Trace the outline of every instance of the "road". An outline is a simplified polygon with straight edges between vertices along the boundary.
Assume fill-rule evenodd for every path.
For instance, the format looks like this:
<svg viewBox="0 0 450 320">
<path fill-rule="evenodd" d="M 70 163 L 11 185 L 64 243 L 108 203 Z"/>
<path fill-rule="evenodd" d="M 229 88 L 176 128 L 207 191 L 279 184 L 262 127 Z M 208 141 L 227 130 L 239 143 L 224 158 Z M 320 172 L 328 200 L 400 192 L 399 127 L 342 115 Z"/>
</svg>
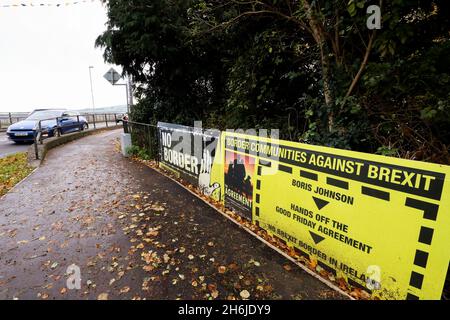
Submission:
<svg viewBox="0 0 450 320">
<path fill-rule="evenodd" d="M 25 152 L 30 146 L 30 144 L 16 144 L 8 139 L 5 132 L 0 132 L 0 158 L 8 155 L 20 152 Z"/>
<path fill-rule="evenodd" d="M 30 146 L 32 144 L 17 144 L 11 141 L 7 138 L 6 132 L 0 132 L 0 158 L 12 154 L 22 152 L 26 152 Z M 95 128 L 102 128 L 106 127 L 105 123 L 97 123 Z M 111 126 L 115 124 L 114 123 L 110 123 L 107 125 Z M 90 124 L 90 128 L 93 128 L 93 124 Z"/>
<path fill-rule="evenodd" d="M 0 299 L 224 299 L 242 298 L 259 299 L 343 299 L 343 297 L 303 271 L 238 227 L 174 182 L 147 167 L 125 158 L 116 149 L 115 142 L 122 130 L 113 130 L 92 135 L 50 150 L 41 167 L 0 200 Z M 78 287 L 76 279 L 82 279 Z"/>
</svg>

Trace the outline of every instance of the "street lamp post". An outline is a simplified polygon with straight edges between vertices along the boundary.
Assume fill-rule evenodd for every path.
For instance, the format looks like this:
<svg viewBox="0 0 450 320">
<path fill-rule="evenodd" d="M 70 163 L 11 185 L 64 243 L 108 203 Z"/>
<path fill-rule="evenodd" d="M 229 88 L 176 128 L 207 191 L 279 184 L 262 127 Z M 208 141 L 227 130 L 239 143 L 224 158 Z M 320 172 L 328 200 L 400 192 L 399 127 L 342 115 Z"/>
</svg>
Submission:
<svg viewBox="0 0 450 320">
<path fill-rule="evenodd" d="M 92 80 L 91 69 L 95 68 L 93 66 L 89 66 L 90 85 L 91 89 L 91 93 L 92 103 L 93 113 L 95 113 L 95 105 L 94 98 L 93 87 Z"/>
</svg>

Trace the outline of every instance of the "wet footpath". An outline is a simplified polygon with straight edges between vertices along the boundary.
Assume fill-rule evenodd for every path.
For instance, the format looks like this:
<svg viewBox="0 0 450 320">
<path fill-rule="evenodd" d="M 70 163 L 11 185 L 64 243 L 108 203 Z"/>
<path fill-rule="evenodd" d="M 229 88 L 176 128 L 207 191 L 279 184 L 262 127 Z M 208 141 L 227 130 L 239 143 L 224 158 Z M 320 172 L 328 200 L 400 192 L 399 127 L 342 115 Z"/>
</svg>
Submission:
<svg viewBox="0 0 450 320">
<path fill-rule="evenodd" d="M 121 130 L 113 130 L 89 136 L 49 151 L 41 167 L 0 200 L 0 299 L 240 299 L 343 299 L 345 298 L 299 268 L 234 224 L 180 186 L 152 169 L 123 157 L 116 149 L 116 142 Z"/>
</svg>

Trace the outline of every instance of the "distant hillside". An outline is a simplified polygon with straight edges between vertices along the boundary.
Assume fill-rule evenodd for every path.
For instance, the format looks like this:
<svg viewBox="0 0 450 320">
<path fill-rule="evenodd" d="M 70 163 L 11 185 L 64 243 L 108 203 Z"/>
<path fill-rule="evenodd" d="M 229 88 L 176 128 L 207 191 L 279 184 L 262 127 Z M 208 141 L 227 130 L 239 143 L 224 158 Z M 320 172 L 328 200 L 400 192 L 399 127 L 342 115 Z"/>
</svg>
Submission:
<svg viewBox="0 0 450 320">
<path fill-rule="evenodd" d="M 106 107 L 100 108 L 95 108 L 95 113 L 126 113 L 127 111 L 127 106 L 125 105 L 119 105 L 117 106 Z M 93 109 L 91 108 L 85 108 L 83 109 L 78 109 L 75 111 L 90 113 L 92 113 Z"/>
</svg>

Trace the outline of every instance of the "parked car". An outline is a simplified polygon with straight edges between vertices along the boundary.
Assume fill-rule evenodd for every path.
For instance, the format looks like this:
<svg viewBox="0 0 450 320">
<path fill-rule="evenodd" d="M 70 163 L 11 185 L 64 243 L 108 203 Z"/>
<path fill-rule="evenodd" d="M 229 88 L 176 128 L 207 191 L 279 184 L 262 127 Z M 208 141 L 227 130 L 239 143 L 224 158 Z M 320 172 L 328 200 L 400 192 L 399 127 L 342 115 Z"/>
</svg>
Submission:
<svg viewBox="0 0 450 320">
<path fill-rule="evenodd" d="M 128 116 L 127 114 L 123 114 L 123 115 L 118 116 L 116 121 L 116 125 L 117 124 L 124 121 L 128 121 Z"/>
<path fill-rule="evenodd" d="M 32 112 L 25 120 L 15 123 L 8 127 L 7 132 L 8 138 L 17 143 L 24 142 L 32 142 L 37 134 L 39 127 L 39 122 L 41 126 L 42 134 L 45 134 L 49 137 L 59 136 L 62 134 L 88 129 L 89 125 L 85 117 L 81 116 L 78 112 L 59 109 L 45 109 L 47 110 L 40 109 Z"/>
</svg>

